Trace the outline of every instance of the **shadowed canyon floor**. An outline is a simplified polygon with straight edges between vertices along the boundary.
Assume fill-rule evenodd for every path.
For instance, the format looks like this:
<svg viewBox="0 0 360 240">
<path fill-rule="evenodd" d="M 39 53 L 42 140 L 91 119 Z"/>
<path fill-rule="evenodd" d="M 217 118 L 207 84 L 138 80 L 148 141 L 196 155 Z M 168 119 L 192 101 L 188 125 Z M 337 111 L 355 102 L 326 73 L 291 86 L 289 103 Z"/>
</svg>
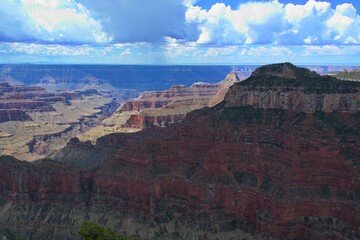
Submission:
<svg viewBox="0 0 360 240">
<path fill-rule="evenodd" d="M 188 114 L 183 121 L 166 128 L 152 127 L 136 133 L 118 133 L 100 137 L 94 145 L 74 138 L 50 160 L 43 160 L 32 163 L 24 162 L 5 156 L 0 157 L 0 234 L 12 240 L 18 237 L 33 239 L 79 239 L 77 228 L 82 222 L 91 220 L 142 239 L 358 239 L 360 235 L 360 158 L 360 83 L 343 81 L 328 76 L 322 77 L 313 72 L 286 63 L 266 66 L 257 69 L 251 77 L 230 87 L 223 101 L 215 106 L 194 111 Z"/>
</svg>

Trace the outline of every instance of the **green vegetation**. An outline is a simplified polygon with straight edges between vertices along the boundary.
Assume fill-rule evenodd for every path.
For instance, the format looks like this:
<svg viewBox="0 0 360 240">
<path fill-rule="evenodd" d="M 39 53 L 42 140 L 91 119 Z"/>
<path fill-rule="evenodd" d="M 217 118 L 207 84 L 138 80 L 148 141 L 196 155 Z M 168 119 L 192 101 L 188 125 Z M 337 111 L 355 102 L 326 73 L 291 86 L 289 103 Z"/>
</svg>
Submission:
<svg viewBox="0 0 360 240">
<path fill-rule="evenodd" d="M 353 165 L 357 166 L 360 165 L 360 150 L 359 150 L 357 145 L 351 144 L 350 145 L 344 146 L 341 147 L 340 151 L 340 155 L 346 160 L 351 160 Z M 360 135 L 360 112 L 357 112 L 353 114 L 353 118 L 357 121 L 356 122 L 352 127 L 346 129 L 346 133 L 356 137 Z"/>
<path fill-rule="evenodd" d="M 326 185 L 321 185 L 319 191 L 319 197 L 324 199 L 328 199 L 331 198 L 332 195 L 330 190 L 328 186 Z"/>
<path fill-rule="evenodd" d="M 334 112 L 328 115 L 321 111 L 316 111 L 311 115 L 315 118 L 321 121 L 324 125 L 324 127 L 329 127 L 334 129 L 335 130 L 337 135 L 341 135 L 344 134 L 344 133 L 347 128 L 346 124 L 344 122 L 341 118 L 338 112 Z M 317 127 L 321 129 L 321 126 L 319 126 Z"/>
<path fill-rule="evenodd" d="M 353 201 L 354 197 L 354 196 L 353 192 L 349 192 L 347 195 L 346 200 L 349 201 Z"/>
<path fill-rule="evenodd" d="M 246 123 L 251 123 L 255 121 L 256 123 L 260 124 L 262 123 L 263 111 L 262 109 L 257 109 L 252 106 L 244 106 L 240 107 L 229 107 L 224 109 L 222 113 L 219 117 L 221 121 L 225 121 L 226 120 L 231 122 L 235 124 Z"/>
<path fill-rule="evenodd" d="M 281 127 L 287 119 L 287 111 L 283 109 L 268 109 L 266 112 L 266 124 L 268 125 L 272 123 L 272 122 L 274 118 L 275 122 L 279 122 L 278 123 Z"/>
<path fill-rule="evenodd" d="M 278 199 L 284 198 L 283 197 L 285 193 L 285 192 L 284 188 L 280 185 L 276 184 L 273 189 L 272 194 L 272 196 Z"/>
<path fill-rule="evenodd" d="M 257 69 L 250 78 L 237 84 L 239 86 L 244 86 L 249 88 L 249 90 L 262 90 L 280 87 L 284 87 L 289 90 L 296 88 L 303 88 L 306 93 L 326 94 L 329 93 L 353 93 L 360 92 L 360 82 L 340 80 L 334 77 L 328 76 L 322 76 L 305 68 L 300 68 L 288 63 L 267 65 Z"/>
<path fill-rule="evenodd" d="M 257 179 L 254 173 L 252 172 L 233 172 L 233 175 L 237 183 L 240 185 L 244 184 L 245 185 L 252 187 L 257 187 L 257 183 L 258 183 Z"/>
<path fill-rule="evenodd" d="M 353 192 L 354 196 L 354 200 L 359 202 L 360 200 L 360 187 L 358 186 L 354 188 Z"/>
<path fill-rule="evenodd" d="M 336 198 L 340 200 L 353 201 L 360 202 L 360 186 L 356 186 L 352 191 L 348 191 L 343 189 L 337 189 L 336 194 Z"/>
<path fill-rule="evenodd" d="M 360 151 L 357 150 L 350 147 L 344 147 L 346 148 L 341 148 L 340 150 L 340 154 L 344 159 L 349 160 L 355 160 L 359 159 L 360 153 Z M 354 163 L 356 165 L 357 165 L 355 161 Z"/>
<path fill-rule="evenodd" d="M 130 240 L 130 238 L 120 235 L 108 228 L 103 227 L 94 222 L 84 222 L 80 227 L 79 233 L 82 239 L 85 240 Z"/>
<path fill-rule="evenodd" d="M 304 112 L 301 112 L 297 113 L 297 114 L 293 116 L 288 120 L 291 125 L 294 126 L 301 124 L 306 118 L 306 113 Z"/>
<path fill-rule="evenodd" d="M 263 180 L 260 186 L 260 188 L 263 192 L 267 192 L 271 189 L 272 183 L 272 181 L 270 177 L 268 176 L 266 176 Z"/>
<path fill-rule="evenodd" d="M 359 111 L 353 114 L 354 119 L 355 117 L 356 123 L 353 127 L 349 129 L 349 132 L 356 135 L 360 135 L 360 113 Z"/>
<path fill-rule="evenodd" d="M 340 200 L 346 200 L 347 192 L 346 190 L 342 189 L 337 189 L 336 192 L 336 198 Z"/>
<path fill-rule="evenodd" d="M 349 71 L 345 69 L 345 70 L 342 71 L 337 73 L 338 74 L 335 74 L 336 77 L 343 80 L 360 81 L 360 69 L 357 69 L 353 71 Z"/>
</svg>

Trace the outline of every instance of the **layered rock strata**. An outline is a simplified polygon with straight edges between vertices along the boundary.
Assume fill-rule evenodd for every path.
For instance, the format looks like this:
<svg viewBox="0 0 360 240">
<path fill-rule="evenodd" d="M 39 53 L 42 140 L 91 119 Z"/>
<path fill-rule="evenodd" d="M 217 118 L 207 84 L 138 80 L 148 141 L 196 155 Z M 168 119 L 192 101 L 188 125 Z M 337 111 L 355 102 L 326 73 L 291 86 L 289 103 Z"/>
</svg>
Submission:
<svg viewBox="0 0 360 240">
<path fill-rule="evenodd" d="M 40 87 L 16 85 L 15 87 L 7 83 L 0 83 L 0 154 L 5 154 L 14 156 L 28 161 L 42 158 L 53 153 L 64 146 L 69 139 L 93 126 L 104 118 L 112 114 L 119 105 L 113 98 L 105 97 L 101 96 L 96 90 L 74 91 L 48 92 L 44 89 Z"/>
<path fill-rule="evenodd" d="M 211 108 L 206 108 L 192 112 L 180 123 L 166 128 L 150 128 L 133 134 L 110 134 L 99 139 L 95 145 L 74 139 L 51 160 L 45 160 L 32 164 L 5 157 L 0 158 L 0 194 L 1 198 L 0 233 L 9 239 L 24 237 L 32 239 L 78 239 L 77 228 L 81 222 L 91 220 L 142 239 L 358 239 L 360 235 L 360 176 L 359 172 L 360 134 L 360 112 L 350 109 L 339 111 L 333 109 L 321 108 L 309 111 L 305 108 L 293 109 L 281 103 L 277 105 L 249 105 L 238 96 L 252 88 L 258 91 L 262 88 L 264 92 L 275 91 L 281 86 L 291 92 L 295 89 L 305 94 L 336 94 L 360 94 L 359 84 L 352 85 L 346 81 L 339 93 L 329 85 L 338 87 L 338 80 L 320 76 L 287 63 L 262 67 L 248 79 L 231 87 L 223 102 Z M 328 84 L 315 93 L 305 80 Z M 301 102 L 303 98 L 292 98 Z"/>
<path fill-rule="evenodd" d="M 79 136 L 80 140 L 90 140 L 94 141 L 99 137 L 114 132 L 134 132 L 154 126 L 166 127 L 172 124 L 181 122 L 185 118 L 186 114 L 194 110 L 209 106 L 213 106 L 221 102 L 230 86 L 239 81 L 239 79 L 235 73 L 230 73 L 224 80 L 216 84 L 202 83 L 194 83 L 189 88 L 182 85 L 174 86 L 169 89 L 162 91 L 158 91 L 144 92 L 139 98 L 127 101 L 110 117 L 106 119 L 97 127 Z"/>
</svg>

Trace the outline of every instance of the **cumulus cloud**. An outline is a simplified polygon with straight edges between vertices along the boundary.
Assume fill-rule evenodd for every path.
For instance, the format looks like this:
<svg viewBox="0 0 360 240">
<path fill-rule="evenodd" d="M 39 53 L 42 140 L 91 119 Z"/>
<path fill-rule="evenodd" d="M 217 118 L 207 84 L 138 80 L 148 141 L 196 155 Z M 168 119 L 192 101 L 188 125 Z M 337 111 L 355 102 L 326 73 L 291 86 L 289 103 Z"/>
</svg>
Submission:
<svg viewBox="0 0 360 240">
<path fill-rule="evenodd" d="M 185 41 L 169 37 L 165 37 L 164 39 L 166 43 L 163 47 L 165 51 L 165 55 L 169 57 L 176 57 L 181 56 L 185 57 L 198 55 L 199 52 L 195 42 L 183 42 Z"/>
<path fill-rule="evenodd" d="M 257 61 L 269 58 L 279 60 L 298 57 L 309 59 L 313 56 L 336 56 L 345 55 L 354 60 L 360 53 L 360 17 L 357 12 L 355 2 L 333 5 L 327 0 L 309 0 L 303 4 L 284 3 L 278 0 L 245 0 L 236 8 L 227 5 L 225 1 L 219 1 L 206 10 L 200 6 L 201 1 L 193 0 L 109 0 L 103 1 L 81 0 L 0 0 L 0 59 L 6 55 L 14 57 L 36 55 L 55 59 L 55 56 L 61 56 L 65 59 L 69 59 L 73 56 L 84 56 L 85 61 L 101 56 L 103 60 L 114 58 L 124 61 L 152 61 L 156 63 L 164 61 L 205 63 L 210 61 L 218 63 L 228 58 L 227 62 L 252 59 Z"/>
<path fill-rule="evenodd" d="M 360 18 L 353 4 L 348 3 L 332 6 L 329 1 L 308 0 L 305 4 L 282 3 L 277 0 L 267 1 L 250 1 L 240 4 L 238 8 L 234 9 L 221 1 L 215 4 L 209 9 L 204 9 L 197 5 L 197 0 L 154 0 L 150 1 L 138 0 L 108 0 L 104 1 L 84 0 L 0 0 L 0 42 L 71 43 L 133 43 L 138 42 L 157 43 L 164 42 L 164 37 L 182 40 L 177 43 L 195 43 L 201 45 L 220 46 L 241 44 L 314 45 L 345 44 L 360 44 Z"/>
<path fill-rule="evenodd" d="M 109 35 L 104 31 L 100 22 L 96 19 L 92 17 L 89 11 L 83 5 L 72 0 L 63 1 L 59 0 L 45 1 L 47 0 L 0 0 L 0 13 L 1 17 L 0 26 L 0 41 L 5 42 L 22 42 L 71 43 L 81 43 L 106 42 L 110 40 Z"/>
<path fill-rule="evenodd" d="M 276 0 L 268 2 L 251 2 L 240 4 L 239 9 L 233 9 L 223 3 L 216 3 L 209 10 L 203 9 L 199 6 L 189 5 L 185 15 L 186 23 L 196 23 L 200 32 L 197 39 L 197 44 L 275 44 L 279 45 L 324 44 L 356 44 L 360 43 L 360 16 L 357 15 L 355 7 L 351 4 L 345 3 L 332 8 L 330 2 L 310 0 L 304 4 L 283 4 Z"/>
</svg>

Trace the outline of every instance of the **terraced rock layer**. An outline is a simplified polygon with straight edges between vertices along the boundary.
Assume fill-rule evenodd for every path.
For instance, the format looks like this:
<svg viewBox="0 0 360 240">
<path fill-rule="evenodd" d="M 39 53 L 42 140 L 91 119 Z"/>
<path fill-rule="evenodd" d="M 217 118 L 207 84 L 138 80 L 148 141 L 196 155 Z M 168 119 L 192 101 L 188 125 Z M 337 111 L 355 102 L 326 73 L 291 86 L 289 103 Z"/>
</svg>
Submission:
<svg viewBox="0 0 360 240">
<path fill-rule="evenodd" d="M 76 230 L 81 222 L 91 220 L 123 232 L 135 235 L 142 239 L 356 239 L 360 237 L 360 158 L 360 114 L 358 110 L 351 108 L 340 111 L 321 108 L 309 111 L 305 108 L 294 109 L 281 102 L 251 106 L 239 96 L 251 88 L 258 90 L 262 88 L 265 93 L 289 89 L 290 93 L 297 91 L 320 96 L 324 94 L 359 94 L 359 85 L 344 84 L 339 93 L 330 87 L 339 84 L 336 79 L 322 77 L 287 63 L 262 67 L 248 79 L 231 87 L 223 102 L 213 107 L 191 112 L 181 123 L 165 128 L 152 128 L 130 134 L 113 134 L 100 138 L 95 145 L 74 139 L 52 160 L 45 160 L 32 164 L 5 157 L 0 158 L 0 187 L 1 205 L 0 224 L 1 234 L 10 238 L 23 236 L 32 239 L 77 239 Z M 321 88 L 321 92 L 312 92 L 320 83 L 308 83 L 301 80 L 326 82 L 328 87 Z M 292 98 L 301 102 L 303 98 Z"/>
<path fill-rule="evenodd" d="M 80 140 L 90 140 L 94 141 L 99 137 L 110 133 L 119 132 L 134 132 L 154 126 L 166 127 L 172 124 L 181 122 L 186 116 L 186 114 L 194 110 L 209 106 L 213 106 L 221 102 L 230 86 L 239 81 L 239 79 L 235 73 L 230 73 L 224 80 L 216 84 L 204 83 L 195 83 L 189 87 L 181 85 L 177 86 L 173 86 L 169 89 L 162 91 L 158 91 L 144 92 L 139 98 L 127 101 L 110 117 L 103 120 L 100 125 L 79 136 Z"/>
<path fill-rule="evenodd" d="M 4 83 L 0 83 L 0 154 L 5 154 L 14 156 L 21 159 L 25 159 L 29 161 L 42 158 L 51 154 L 64 146 L 70 138 L 92 126 L 101 120 L 103 116 L 108 116 L 117 108 L 118 104 L 113 98 L 101 96 L 96 90 L 74 91 L 48 92 L 44 89 L 40 87 L 18 85 L 14 86 Z"/>
</svg>

